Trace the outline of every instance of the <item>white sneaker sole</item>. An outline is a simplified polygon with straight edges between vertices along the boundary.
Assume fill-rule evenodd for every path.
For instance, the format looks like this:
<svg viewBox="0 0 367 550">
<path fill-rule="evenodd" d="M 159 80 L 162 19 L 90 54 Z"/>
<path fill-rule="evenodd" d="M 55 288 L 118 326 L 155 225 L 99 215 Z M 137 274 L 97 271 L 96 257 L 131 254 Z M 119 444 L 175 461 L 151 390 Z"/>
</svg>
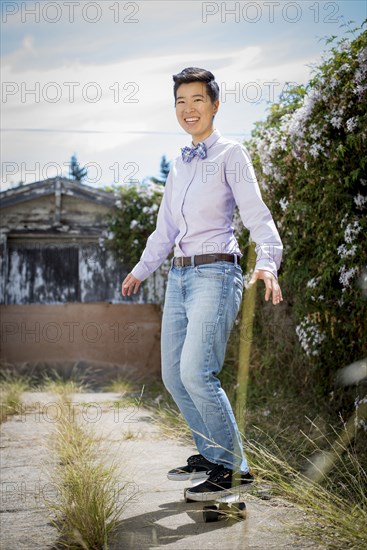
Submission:
<svg viewBox="0 0 367 550">
<path fill-rule="evenodd" d="M 227 489 L 221 491 L 215 492 L 202 492 L 202 493 L 191 491 L 193 490 L 188 489 L 185 494 L 185 497 L 193 501 L 206 501 L 220 501 L 225 502 L 230 500 L 235 499 L 241 498 L 242 495 L 248 491 L 254 486 L 254 482 L 253 482 L 237 487 L 231 490 Z"/>
<path fill-rule="evenodd" d="M 192 473 L 185 473 L 181 474 L 177 473 L 168 473 L 167 476 L 168 479 L 174 481 L 180 481 L 197 480 L 201 480 L 205 481 L 208 477 L 208 474 L 205 472 L 194 472 Z"/>
</svg>

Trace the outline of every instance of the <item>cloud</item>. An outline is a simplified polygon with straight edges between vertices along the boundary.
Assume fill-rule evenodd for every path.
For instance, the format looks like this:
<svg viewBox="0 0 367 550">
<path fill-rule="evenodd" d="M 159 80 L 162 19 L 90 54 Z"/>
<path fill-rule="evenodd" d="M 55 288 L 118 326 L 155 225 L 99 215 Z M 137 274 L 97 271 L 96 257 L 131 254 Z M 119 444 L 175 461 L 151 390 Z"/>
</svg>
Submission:
<svg viewBox="0 0 367 550">
<path fill-rule="evenodd" d="M 294 26 L 281 21 L 270 25 L 263 16 L 258 24 L 234 23 L 231 18 L 224 25 L 219 15 L 202 22 L 202 2 L 189 1 L 181 2 L 155 1 L 135 2 L 139 10 L 134 14 L 134 2 L 120 2 L 106 0 L 97 3 L 102 11 L 100 19 L 93 24 L 93 8 L 83 14 L 83 1 L 75 5 L 75 18 L 71 20 L 66 2 L 26 2 L 28 8 L 44 10 L 47 3 L 49 12 L 40 11 L 38 23 L 30 13 L 27 17 L 20 10 L 3 24 L 2 75 L 5 97 L 2 107 L 2 126 L 13 128 L 47 128 L 64 130 L 59 134 L 8 133 L 2 159 L 32 162 L 35 158 L 42 162 L 67 158 L 76 150 L 82 163 L 89 159 L 103 164 L 107 180 L 111 172 L 109 168 L 117 159 L 124 164 L 129 161 L 138 162 L 142 178 L 158 169 L 161 153 L 173 158 L 189 138 L 177 124 L 174 107 L 172 75 L 187 66 L 201 66 L 213 71 L 221 88 L 222 103 L 216 122 L 223 135 L 239 132 L 249 134 L 255 121 L 264 118 L 266 105 L 278 97 L 286 81 L 307 82 L 310 71 L 308 65 L 325 46 L 315 40 L 315 34 L 340 34 L 334 25 L 312 22 L 315 11 L 310 10 L 311 3 L 303 4 L 303 19 Z M 55 4 L 62 9 L 60 21 L 50 23 L 56 12 Z M 70 133 L 75 130 L 109 132 L 92 134 Z M 156 136 L 123 132 L 156 131 Z M 172 136 L 158 135 L 159 131 L 172 132 Z M 258 91 L 260 95 L 256 104 L 253 99 Z M 350 1 L 348 6 L 361 4 Z M 135 18 L 138 22 L 127 21 Z"/>
</svg>

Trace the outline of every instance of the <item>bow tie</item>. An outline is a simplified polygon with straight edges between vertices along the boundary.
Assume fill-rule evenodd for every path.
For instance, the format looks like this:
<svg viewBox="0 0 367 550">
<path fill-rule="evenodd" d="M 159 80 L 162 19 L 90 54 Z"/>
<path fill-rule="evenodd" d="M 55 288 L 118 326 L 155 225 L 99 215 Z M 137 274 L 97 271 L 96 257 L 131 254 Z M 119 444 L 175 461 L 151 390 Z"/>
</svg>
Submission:
<svg viewBox="0 0 367 550">
<path fill-rule="evenodd" d="M 184 162 L 191 162 L 192 158 L 196 155 L 203 159 L 206 158 L 207 154 L 207 150 L 206 146 L 204 142 L 199 142 L 196 146 L 191 148 L 187 146 L 181 149 L 182 154 L 182 158 Z"/>
</svg>

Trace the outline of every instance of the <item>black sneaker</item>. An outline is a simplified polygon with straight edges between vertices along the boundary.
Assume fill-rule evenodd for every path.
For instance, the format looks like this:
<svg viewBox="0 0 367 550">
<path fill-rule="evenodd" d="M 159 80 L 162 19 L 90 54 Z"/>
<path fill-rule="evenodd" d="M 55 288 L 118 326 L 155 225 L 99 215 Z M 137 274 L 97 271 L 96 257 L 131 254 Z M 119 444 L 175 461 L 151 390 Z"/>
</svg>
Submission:
<svg viewBox="0 0 367 550">
<path fill-rule="evenodd" d="M 184 480 L 205 479 L 208 477 L 207 471 L 213 468 L 217 465 L 209 461 L 200 454 L 198 455 L 194 455 L 188 458 L 186 466 L 176 468 L 169 471 L 167 475 L 168 479 L 176 481 Z"/>
<path fill-rule="evenodd" d="M 235 473 L 222 465 L 219 465 L 210 471 L 208 479 L 202 483 L 186 490 L 185 496 L 191 500 L 200 501 L 205 501 L 214 500 L 219 497 L 234 495 L 244 492 L 250 488 L 255 480 L 251 469 L 247 474 Z"/>
</svg>

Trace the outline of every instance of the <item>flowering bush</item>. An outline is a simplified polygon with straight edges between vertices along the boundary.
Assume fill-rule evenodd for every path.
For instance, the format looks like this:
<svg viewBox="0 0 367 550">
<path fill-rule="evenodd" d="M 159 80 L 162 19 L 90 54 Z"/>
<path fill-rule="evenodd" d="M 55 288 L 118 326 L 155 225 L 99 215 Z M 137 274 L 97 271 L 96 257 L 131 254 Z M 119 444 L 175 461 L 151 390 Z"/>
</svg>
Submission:
<svg viewBox="0 0 367 550">
<path fill-rule="evenodd" d="M 284 244 L 284 253 L 281 275 L 284 295 L 292 307 L 298 325 L 294 327 L 300 343 L 310 362 L 323 370 L 325 382 L 337 368 L 367 355 L 367 316 L 365 280 L 367 276 L 367 217 L 367 164 L 366 145 L 367 123 L 367 32 L 364 31 L 352 41 L 343 39 L 325 55 L 320 65 L 313 68 L 312 78 L 308 85 L 294 87 L 280 98 L 279 103 L 272 105 L 266 120 L 257 124 L 250 141 L 246 144 L 251 153 L 265 199 L 275 218 Z"/>
<path fill-rule="evenodd" d="M 146 245 L 146 242 L 151 233 L 155 230 L 158 211 L 164 189 L 165 187 L 151 184 L 150 186 L 136 185 L 131 185 L 127 187 L 120 187 L 118 191 L 114 209 L 110 216 L 108 232 L 110 238 L 107 242 L 118 258 L 131 270 L 138 261 Z"/>
</svg>

